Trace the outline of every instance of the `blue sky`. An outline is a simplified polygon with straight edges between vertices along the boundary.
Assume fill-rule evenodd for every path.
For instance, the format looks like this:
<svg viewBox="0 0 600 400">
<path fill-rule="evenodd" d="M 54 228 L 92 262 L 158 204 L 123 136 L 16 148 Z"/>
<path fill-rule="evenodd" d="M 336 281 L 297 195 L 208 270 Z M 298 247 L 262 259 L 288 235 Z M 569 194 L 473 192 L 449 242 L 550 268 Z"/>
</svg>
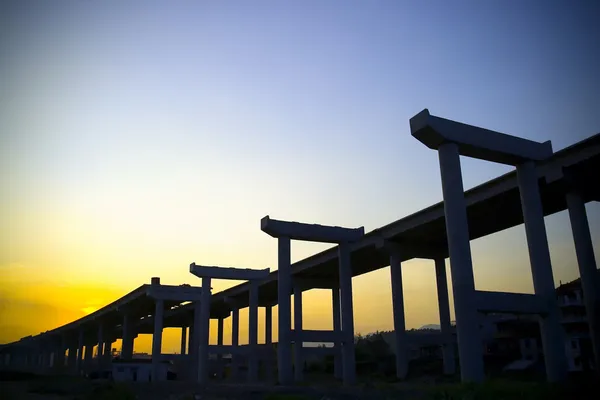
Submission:
<svg viewBox="0 0 600 400">
<path fill-rule="evenodd" d="M 0 267 L 21 283 L 34 267 L 40 281 L 72 286 L 83 280 L 127 290 L 157 274 L 167 281 L 195 283 L 185 267 L 191 262 L 276 268 L 275 242 L 258 230 L 262 216 L 327 224 L 363 226 L 369 231 L 442 200 L 437 155 L 410 136 L 408 119 L 426 107 L 436 115 L 539 141 L 552 140 L 555 151 L 600 131 L 600 9 L 596 2 L 537 1 L 244 1 L 176 2 L 8 1 L 0 5 L 0 168 L 2 236 Z M 516 291 L 530 290 L 531 282 L 522 226 L 473 244 L 477 286 L 506 290 L 517 281 Z M 547 219 L 557 281 L 577 277 L 568 221 L 564 213 Z M 462 159 L 466 189 L 510 170 L 504 166 Z M 382 282 L 388 285 L 386 271 L 357 281 L 357 292 L 367 295 Z M 596 203 L 588 206 L 594 242 L 598 246 L 600 213 Z M 292 257 L 299 259 L 323 247 L 318 245 L 294 244 Z M 432 292 L 432 270 L 422 276 L 415 272 L 414 289 L 422 283 Z M 359 324 L 365 329 L 390 325 L 391 321 Z M 424 306 L 427 322 L 435 315 L 434 303 Z"/>
</svg>

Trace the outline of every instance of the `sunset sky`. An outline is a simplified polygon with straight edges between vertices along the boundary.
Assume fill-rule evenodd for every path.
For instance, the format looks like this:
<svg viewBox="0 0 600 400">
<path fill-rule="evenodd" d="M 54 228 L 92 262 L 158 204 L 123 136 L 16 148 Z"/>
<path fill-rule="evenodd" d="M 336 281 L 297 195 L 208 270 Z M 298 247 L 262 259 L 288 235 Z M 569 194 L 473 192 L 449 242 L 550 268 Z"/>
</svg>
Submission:
<svg viewBox="0 0 600 400">
<path fill-rule="evenodd" d="M 260 219 L 267 214 L 274 218 L 375 229 L 442 200 L 437 154 L 410 136 L 408 119 L 426 107 L 436 115 L 539 141 L 551 140 L 555 151 L 600 132 L 600 12 L 599 2 L 533 1 L 300 1 L 2 1 L 0 14 L 0 344 L 48 330 L 85 315 L 160 275 L 162 283 L 201 285 L 187 270 L 190 263 L 277 269 L 276 241 L 260 231 Z M 522 225 L 472 243 L 477 289 L 532 293 L 532 281 Z M 354 279 L 355 330 L 362 333 L 392 328 L 389 268 Z M 438 322 L 434 267 L 432 261 L 412 260 L 403 268 L 407 328 Z M 568 217 L 565 212 L 546 218 L 556 284 L 579 277 Z M 331 329 L 330 292 L 313 290 L 305 295 L 304 321 L 308 329 Z M 465 189 L 510 171 L 507 167 L 463 158 Z M 596 202 L 587 206 L 597 258 L 600 253 L 600 208 Z M 325 246 L 293 242 L 292 255 L 294 262 L 321 250 Z M 179 350 L 175 331 L 165 333 L 163 352 Z M 149 336 L 136 340 L 136 351 L 149 350 Z M 216 281 L 213 286 L 217 292 L 235 283 Z"/>
</svg>

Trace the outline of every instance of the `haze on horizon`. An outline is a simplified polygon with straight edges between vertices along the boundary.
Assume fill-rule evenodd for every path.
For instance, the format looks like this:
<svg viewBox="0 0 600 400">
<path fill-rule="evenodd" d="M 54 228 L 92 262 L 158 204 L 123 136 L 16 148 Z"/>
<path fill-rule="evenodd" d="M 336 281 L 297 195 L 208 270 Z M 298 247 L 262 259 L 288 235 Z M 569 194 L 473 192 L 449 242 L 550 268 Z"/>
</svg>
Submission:
<svg viewBox="0 0 600 400">
<path fill-rule="evenodd" d="M 442 199 L 437 155 L 410 136 L 408 119 L 426 107 L 440 116 L 539 141 L 551 140 L 555 151 L 600 132 L 600 8 L 596 2 L 532 1 L 525 2 L 437 1 L 424 2 L 311 0 L 299 2 L 254 1 L 104 2 L 3 1 L 0 8 L 0 277 L 0 344 L 53 328 L 92 312 L 158 275 L 163 283 L 201 285 L 187 270 L 190 263 L 277 269 L 276 241 L 259 231 L 260 218 L 268 214 L 275 218 L 374 229 L 438 202 Z M 476 284 L 479 289 L 532 293 L 532 283 L 523 226 L 472 242 Z M 392 329 L 389 268 L 354 278 L 355 326 L 357 334 Z M 433 261 L 413 260 L 403 265 L 407 329 L 438 322 Z M 568 217 L 564 211 L 546 219 L 556 284 L 579 277 Z M 331 328 L 330 292 L 315 290 L 304 295 L 304 326 L 309 329 Z M 508 167 L 462 159 L 465 189 L 509 171 Z M 587 206 L 597 259 L 600 252 L 600 208 L 596 202 Z M 294 262 L 322 250 L 324 246 L 293 242 L 292 255 Z M 166 330 L 163 352 L 180 349 L 176 330 Z M 136 339 L 136 351 L 149 350 L 149 334 Z M 247 342 L 246 313 L 242 312 L 241 343 Z M 263 311 L 259 310 L 259 340 L 263 339 Z M 216 281 L 215 293 L 233 284 Z M 225 321 L 225 343 L 229 341 L 230 320 Z"/>
</svg>

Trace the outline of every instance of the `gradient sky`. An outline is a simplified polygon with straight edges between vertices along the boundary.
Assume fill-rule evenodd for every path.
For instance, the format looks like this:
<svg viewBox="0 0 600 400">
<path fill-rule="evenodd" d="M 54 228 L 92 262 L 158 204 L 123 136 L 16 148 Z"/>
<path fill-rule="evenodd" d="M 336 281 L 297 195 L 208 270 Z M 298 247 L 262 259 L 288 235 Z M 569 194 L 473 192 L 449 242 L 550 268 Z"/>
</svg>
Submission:
<svg viewBox="0 0 600 400">
<path fill-rule="evenodd" d="M 556 151 L 600 131 L 600 9 L 598 2 L 532 1 L 303 1 L 2 1 L 0 15 L 0 343 L 50 329 L 97 309 L 157 275 L 167 284 L 201 283 L 187 272 L 189 263 L 276 269 L 276 241 L 259 230 L 259 219 L 268 214 L 275 218 L 374 229 L 442 200 L 437 154 L 410 137 L 408 119 L 426 107 L 436 115 L 539 141 L 551 140 Z M 476 284 L 479 289 L 529 292 L 533 290 L 523 226 L 472 242 Z M 388 268 L 354 279 L 355 327 L 361 333 L 393 327 Z M 404 265 L 407 327 L 438 322 L 433 261 L 413 260 Z M 546 219 L 556 283 L 578 277 L 568 216 L 563 212 Z M 331 328 L 329 291 L 312 291 L 305 295 L 305 327 L 315 329 Z M 463 158 L 465 189 L 509 171 L 507 167 Z M 596 203 L 587 205 L 597 258 L 600 253 L 600 208 Z M 294 242 L 291 250 L 294 261 L 312 254 L 325 246 Z M 175 332 L 166 334 L 163 352 L 179 348 Z M 148 338 L 136 340 L 136 350 L 148 349 Z M 216 292 L 233 285 L 229 282 L 215 282 Z"/>
</svg>

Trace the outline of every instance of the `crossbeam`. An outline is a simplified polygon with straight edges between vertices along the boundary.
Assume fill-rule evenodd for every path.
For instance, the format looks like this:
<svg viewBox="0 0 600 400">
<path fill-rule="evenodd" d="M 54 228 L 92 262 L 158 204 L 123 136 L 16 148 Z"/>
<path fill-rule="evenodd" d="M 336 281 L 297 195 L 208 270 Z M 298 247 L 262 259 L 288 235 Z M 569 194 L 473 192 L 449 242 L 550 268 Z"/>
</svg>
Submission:
<svg viewBox="0 0 600 400">
<path fill-rule="evenodd" d="M 190 273 L 198 277 L 202 278 L 204 277 L 217 279 L 236 280 L 262 280 L 267 278 L 270 272 L 269 268 L 258 270 L 245 268 L 247 269 L 228 267 L 208 266 L 196 265 L 195 262 L 190 265 Z"/>
<path fill-rule="evenodd" d="M 508 293 L 504 292 L 475 291 L 475 302 L 478 310 L 482 312 L 501 312 L 513 314 L 547 314 L 547 308 L 539 296 L 531 294 Z"/>
<path fill-rule="evenodd" d="M 272 219 L 267 215 L 261 219 L 261 230 L 266 233 L 275 238 L 284 237 L 294 240 L 308 241 L 328 243 L 336 243 L 354 242 L 364 237 L 364 227 L 356 228 L 347 228 L 335 226 L 331 226 L 284 221 Z"/>
<path fill-rule="evenodd" d="M 542 143 L 450 120 L 431 115 L 428 109 L 425 109 L 410 119 L 411 135 L 430 148 L 437 149 L 442 143 L 451 142 L 457 144 L 461 155 L 510 165 L 517 165 L 528 160 L 540 161 L 550 157 L 553 153 L 551 142 L 547 141 Z"/>
</svg>

